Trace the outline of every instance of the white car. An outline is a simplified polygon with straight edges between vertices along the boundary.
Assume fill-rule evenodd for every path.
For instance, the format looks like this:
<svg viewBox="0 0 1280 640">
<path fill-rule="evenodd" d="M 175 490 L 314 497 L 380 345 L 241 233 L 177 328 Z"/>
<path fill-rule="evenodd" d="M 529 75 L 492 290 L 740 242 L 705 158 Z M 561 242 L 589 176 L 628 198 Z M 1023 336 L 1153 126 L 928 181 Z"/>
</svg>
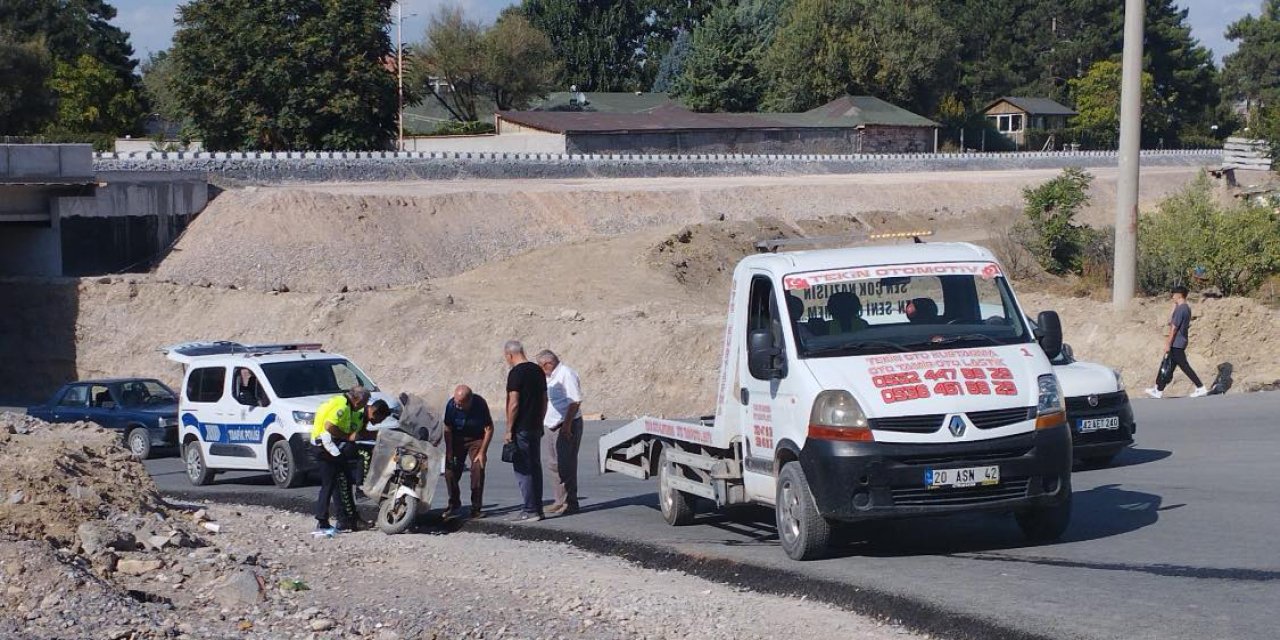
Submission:
<svg viewBox="0 0 1280 640">
<path fill-rule="evenodd" d="M 366 374 L 346 357 L 323 351 L 320 344 L 243 345 L 231 341 L 183 343 L 162 349 L 168 358 L 185 366 L 178 411 L 180 430 L 178 436 L 188 477 L 195 486 L 209 484 L 217 472 L 230 470 L 269 471 L 277 487 L 296 487 L 303 483 L 314 465 L 309 449 L 309 438 L 316 411 L 321 404 L 355 385 L 363 385 L 392 407 L 393 415 L 398 414 L 395 399 L 381 394 Z M 379 428 L 394 426 L 384 423 Z"/>
<path fill-rule="evenodd" d="M 1069 345 L 1064 345 L 1062 353 L 1051 361 L 1066 400 L 1066 411 L 1072 435 L 1074 457 L 1092 466 L 1106 466 L 1123 449 L 1133 444 L 1137 424 L 1119 372 L 1104 365 L 1076 360 Z"/>
</svg>

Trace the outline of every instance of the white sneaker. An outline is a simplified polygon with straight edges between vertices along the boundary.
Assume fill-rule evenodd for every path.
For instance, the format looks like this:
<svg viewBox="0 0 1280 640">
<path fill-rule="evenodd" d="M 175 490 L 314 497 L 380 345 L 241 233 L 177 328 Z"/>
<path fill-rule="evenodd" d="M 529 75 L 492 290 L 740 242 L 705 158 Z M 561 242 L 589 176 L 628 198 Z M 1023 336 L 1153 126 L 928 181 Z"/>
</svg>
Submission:
<svg viewBox="0 0 1280 640">
<path fill-rule="evenodd" d="M 1188 397 L 1194 398 L 1203 397 L 1208 395 L 1209 391 L 1204 387 L 1202 386 L 1195 389 Z"/>
<path fill-rule="evenodd" d="M 1160 399 L 1163 397 L 1163 393 L 1159 389 L 1155 388 L 1149 388 L 1144 391 L 1150 397 L 1156 399 Z"/>
</svg>

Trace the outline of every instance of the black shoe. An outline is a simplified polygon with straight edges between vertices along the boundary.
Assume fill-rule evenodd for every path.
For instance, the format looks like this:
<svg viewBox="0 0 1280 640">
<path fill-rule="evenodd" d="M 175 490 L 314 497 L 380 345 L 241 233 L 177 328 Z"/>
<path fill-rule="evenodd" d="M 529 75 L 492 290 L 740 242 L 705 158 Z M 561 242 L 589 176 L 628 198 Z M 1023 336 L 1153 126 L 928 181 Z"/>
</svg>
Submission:
<svg viewBox="0 0 1280 640">
<path fill-rule="evenodd" d="M 339 521 L 336 526 L 336 530 L 340 532 L 353 532 L 357 530 L 357 525 L 355 522 L 347 521 Z"/>
</svg>

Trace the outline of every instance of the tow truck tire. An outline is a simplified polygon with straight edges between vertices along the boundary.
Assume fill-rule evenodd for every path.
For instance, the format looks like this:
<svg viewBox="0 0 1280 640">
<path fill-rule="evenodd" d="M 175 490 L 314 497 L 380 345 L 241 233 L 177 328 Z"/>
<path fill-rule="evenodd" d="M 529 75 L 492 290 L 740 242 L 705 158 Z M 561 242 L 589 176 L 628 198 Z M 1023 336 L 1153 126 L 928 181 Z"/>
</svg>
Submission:
<svg viewBox="0 0 1280 640">
<path fill-rule="evenodd" d="M 779 538 L 784 551 L 792 560 L 810 560 L 822 558 L 827 554 L 832 533 L 832 526 L 819 512 L 801 465 L 796 461 L 783 466 L 777 482 L 775 511 Z"/>
<path fill-rule="evenodd" d="M 682 477 L 678 468 L 675 463 L 670 461 L 668 457 L 669 447 L 663 447 L 660 454 L 658 472 L 660 509 L 665 520 L 670 526 L 684 526 L 692 523 L 695 515 L 690 496 L 670 486 L 669 477 Z"/>
<path fill-rule="evenodd" d="M 269 463 L 272 479 L 275 485 L 281 488 L 295 488 L 302 485 L 306 476 L 300 469 L 289 441 L 282 439 L 275 441 L 269 449 Z"/>
<path fill-rule="evenodd" d="M 205 486 L 212 482 L 214 474 L 209 468 L 201 450 L 200 442 L 191 440 L 185 447 L 183 451 L 183 458 L 188 478 L 194 486 Z"/>
<path fill-rule="evenodd" d="M 1015 512 L 1015 519 L 1025 538 L 1029 541 L 1035 543 L 1044 543 L 1051 542 L 1060 538 L 1066 530 L 1070 522 L 1072 498 L 1070 482 L 1068 478 L 1065 482 L 1065 499 L 1056 505 L 1034 508 Z"/>
</svg>

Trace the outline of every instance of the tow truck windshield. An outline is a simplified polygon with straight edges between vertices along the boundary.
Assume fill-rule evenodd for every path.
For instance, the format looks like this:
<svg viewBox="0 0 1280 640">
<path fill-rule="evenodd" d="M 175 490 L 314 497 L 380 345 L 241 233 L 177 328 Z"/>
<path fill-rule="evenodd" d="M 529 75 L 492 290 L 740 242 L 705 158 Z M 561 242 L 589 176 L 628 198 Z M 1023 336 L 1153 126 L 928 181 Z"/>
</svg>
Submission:
<svg viewBox="0 0 1280 640">
<path fill-rule="evenodd" d="M 800 358 L 834 357 L 943 349 L 998 346 L 1031 342 L 1033 337 L 997 264 L 976 262 L 855 268 L 794 274 L 783 278 L 785 300 Z"/>
</svg>

